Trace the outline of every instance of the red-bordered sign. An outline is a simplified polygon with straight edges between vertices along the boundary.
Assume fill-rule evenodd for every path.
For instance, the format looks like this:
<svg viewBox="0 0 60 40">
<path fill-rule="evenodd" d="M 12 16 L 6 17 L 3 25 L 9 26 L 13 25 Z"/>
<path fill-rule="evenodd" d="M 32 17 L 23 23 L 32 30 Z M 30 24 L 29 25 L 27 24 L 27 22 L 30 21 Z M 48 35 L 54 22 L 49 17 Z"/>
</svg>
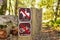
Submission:
<svg viewBox="0 0 60 40">
<path fill-rule="evenodd" d="M 29 21 L 31 18 L 31 12 L 29 8 L 20 8 L 19 11 L 19 20 L 24 21 Z"/>
<path fill-rule="evenodd" d="M 30 35 L 31 28 L 29 23 L 20 23 L 19 26 L 19 34 L 25 36 L 26 35 Z"/>
</svg>

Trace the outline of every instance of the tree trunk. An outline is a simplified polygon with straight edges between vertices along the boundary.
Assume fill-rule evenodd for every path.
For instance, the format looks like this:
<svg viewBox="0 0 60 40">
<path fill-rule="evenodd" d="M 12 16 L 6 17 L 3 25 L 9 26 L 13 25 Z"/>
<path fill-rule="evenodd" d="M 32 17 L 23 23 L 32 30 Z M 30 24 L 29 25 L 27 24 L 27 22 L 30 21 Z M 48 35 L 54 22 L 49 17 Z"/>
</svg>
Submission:
<svg viewBox="0 0 60 40">
<path fill-rule="evenodd" d="M 17 5 L 18 7 L 17 2 L 19 0 L 16 0 L 15 7 L 15 14 L 17 17 Z"/>
<path fill-rule="evenodd" d="M 60 0 L 58 0 L 57 7 L 56 6 L 55 18 L 54 20 L 56 21 L 58 16 L 58 14 L 57 16 L 59 6 L 60 2 Z"/>
<path fill-rule="evenodd" d="M 2 7 L 0 10 L 0 15 L 1 15 L 5 14 L 7 5 L 7 0 L 3 0 L 3 3 L 1 7 Z"/>
</svg>

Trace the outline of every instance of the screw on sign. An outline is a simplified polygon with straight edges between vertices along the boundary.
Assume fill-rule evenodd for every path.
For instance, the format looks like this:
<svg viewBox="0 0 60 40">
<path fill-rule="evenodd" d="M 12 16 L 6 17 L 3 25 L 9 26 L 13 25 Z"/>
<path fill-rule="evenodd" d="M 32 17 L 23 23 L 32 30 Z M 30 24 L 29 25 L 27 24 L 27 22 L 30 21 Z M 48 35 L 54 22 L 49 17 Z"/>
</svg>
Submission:
<svg viewBox="0 0 60 40">
<path fill-rule="evenodd" d="M 29 21 L 31 18 L 31 12 L 29 8 L 20 8 L 19 11 L 19 20 L 24 21 Z"/>
<path fill-rule="evenodd" d="M 30 25 L 29 23 L 20 23 L 19 26 L 19 34 L 25 36 L 26 35 L 30 35 L 30 28 L 31 30 Z"/>
</svg>

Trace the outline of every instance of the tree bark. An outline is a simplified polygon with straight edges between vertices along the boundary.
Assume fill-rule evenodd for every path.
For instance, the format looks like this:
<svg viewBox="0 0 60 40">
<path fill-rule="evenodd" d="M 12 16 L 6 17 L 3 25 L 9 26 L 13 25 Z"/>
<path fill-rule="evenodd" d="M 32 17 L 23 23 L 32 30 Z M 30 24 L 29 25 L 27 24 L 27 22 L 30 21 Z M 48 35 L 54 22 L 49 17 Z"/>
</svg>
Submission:
<svg viewBox="0 0 60 40">
<path fill-rule="evenodd" d="M 0 15 L 4 15 L 6 11 L 7 4 L 7 0 L 3 0 L 3 3 L 1 7 L 2 7 L 0 10 Z"/>
<path fill-rule="evenodd" d="M 15 14 L 17 17 L 17 5 L 18 7 L 17 2 L 19 0 L 16 0 L 15 7 Z"/>
<path fill-rule="evenodd" d="M 58 16 L 58 14 L 57 16 L 59 6 L 60 2 L 60 0 L 58 0 L 57 7 L 56 6 L 55 18 L 54 20 L 56 21 Z"/>
</svg>

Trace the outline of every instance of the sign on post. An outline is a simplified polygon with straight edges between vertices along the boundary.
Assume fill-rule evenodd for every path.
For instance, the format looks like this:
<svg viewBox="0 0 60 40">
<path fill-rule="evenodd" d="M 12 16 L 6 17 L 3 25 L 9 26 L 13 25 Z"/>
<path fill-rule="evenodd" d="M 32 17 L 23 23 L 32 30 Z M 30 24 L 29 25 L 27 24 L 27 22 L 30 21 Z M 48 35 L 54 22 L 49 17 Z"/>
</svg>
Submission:
<svg viewBox="0 0 60 40">
<path fill-rule="evenodd" d="M 30 23 L 31 17 L 31 12 L 29 8 L 20 8 L 19 10 L 18 21 L 19 19 L 19 23 L 18 27 L 19 25 L 18 29 L 19 27 L 19 32 L 18 32 L 20 36 L 26 36 L 30 35 L 31 31 L 31 27 Z"/>
<path fill-rule="evenodd" d="M 20 23 L 19 26 L 19 34 L 25 36 L 25 35 L 29 35 L 30 33 L 30 28 L 31 30 L 30 25 L 29 23 Z"/>
<path fill-rule="evenodd" d="M 20 8 L 19 11 L 19 20 L 22 21 L 30 21 L 31 17 L 31 12 L 29 8 Z"/>
</svg>

